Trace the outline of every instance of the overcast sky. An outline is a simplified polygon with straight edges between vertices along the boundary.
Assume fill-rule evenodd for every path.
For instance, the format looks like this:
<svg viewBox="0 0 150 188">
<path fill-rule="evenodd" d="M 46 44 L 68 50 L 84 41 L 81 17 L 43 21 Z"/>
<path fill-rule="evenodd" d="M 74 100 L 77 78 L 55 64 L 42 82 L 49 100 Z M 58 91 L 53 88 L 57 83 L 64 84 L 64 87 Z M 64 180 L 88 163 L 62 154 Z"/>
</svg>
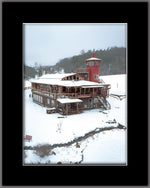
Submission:
<svg viewBox="0 0 150 188">
<path fill-rule="evenodd" d="M 34 66 L 35 62 L 41 65 L 54 65 L 60 60 L 66 57 L 69 57 L 80 54 L 81 50 L 85 51 L 96 49 L 94 50 L 106 49 L 109 47 L 115 47 L 113 46 L 122 47 L 126 47 L 126 24 L 24 24 L 24 60 L 25 64 L 30 66 Z"/>
</svg>

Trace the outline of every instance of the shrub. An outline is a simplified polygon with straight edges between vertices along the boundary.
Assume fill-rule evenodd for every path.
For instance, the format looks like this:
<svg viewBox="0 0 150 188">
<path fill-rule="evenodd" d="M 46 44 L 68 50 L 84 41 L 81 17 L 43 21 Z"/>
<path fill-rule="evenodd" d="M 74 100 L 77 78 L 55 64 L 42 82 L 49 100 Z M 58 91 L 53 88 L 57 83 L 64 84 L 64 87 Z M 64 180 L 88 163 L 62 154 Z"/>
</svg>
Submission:
<svg viewBox="0 0 150 188">
<path fill-rule="evenodd" d="M 51 147 L 52 146 L 46 145 L 40 145 L 35 147 L 34 146 L 35 152 L 35 154 L 39 155 L 40 157 L 44 157 L 50 155 Z"/>
</svg>

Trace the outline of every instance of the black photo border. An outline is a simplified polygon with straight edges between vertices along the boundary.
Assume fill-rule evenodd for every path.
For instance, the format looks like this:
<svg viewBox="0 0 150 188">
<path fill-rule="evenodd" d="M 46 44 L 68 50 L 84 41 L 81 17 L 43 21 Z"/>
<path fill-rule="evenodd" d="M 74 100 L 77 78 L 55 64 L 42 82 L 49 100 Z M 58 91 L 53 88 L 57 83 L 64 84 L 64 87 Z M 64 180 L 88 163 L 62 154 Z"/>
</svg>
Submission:
<svg viewBox="0 0 150 188">
<path fill-rule="evenodd" d="M 87 185 L 148 185 L 148 3 L 144 2 L 129 3 L 125 2 L 102 2 L 56 2 L 30 3 L 24 2 L 20 3 L 14 2 L 3 2 L 2 7 L 3 22 L 2 35 L 3 42 L 2 47 L 2 79 L 3 77 L 2 94 L 3 99 L 2 102 L 2 146 L 2 177 L 2 185 L 53 185 Z M 126 166 L 39 166 L 23 166 L 22 159 L 22 150 L 23 108 L 23 100 L 22 79 L 23 71 L 22 67 L 23 59 L 23 38 L 22 33 L 23 23 L 127 23 L 128 27 L 128 45 L 127 49 L 128 65 L 128 111 L 128 165 Z"/>
</svg>

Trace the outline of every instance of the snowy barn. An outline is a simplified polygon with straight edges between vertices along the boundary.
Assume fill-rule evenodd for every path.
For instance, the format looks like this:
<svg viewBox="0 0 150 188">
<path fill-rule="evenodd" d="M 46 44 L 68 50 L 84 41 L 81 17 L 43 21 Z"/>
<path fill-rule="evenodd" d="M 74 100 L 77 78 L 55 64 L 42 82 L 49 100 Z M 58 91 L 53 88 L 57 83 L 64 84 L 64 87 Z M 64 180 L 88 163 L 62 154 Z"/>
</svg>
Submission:
<svg viewBox="0 0 150 188">
<path fill-rule="evenodd" d="M 83 111 L 81 110 L 103 107 L 106 109 L 110 109 L 110 105 L 106 99 L 109 95 L 110 84 L 101 83 L 99 80 L 99 68 L 101 59 L 95 58 L 95 55 L 93 54 L 92 58 L 86 60 L 86 64 L 87 68 L 82 68 L 77 70 L 77 73 L 57 74 L 47 74 L 40 77 L 36 79 L 31 80 L 32 86 L 32 93 L 33 101 L 43 106 L 51 108 L 56 108 L 56 111 L 62 114 L 67 114 L 67 115 L 71 114 L 80 113 Z"/>
</svg>

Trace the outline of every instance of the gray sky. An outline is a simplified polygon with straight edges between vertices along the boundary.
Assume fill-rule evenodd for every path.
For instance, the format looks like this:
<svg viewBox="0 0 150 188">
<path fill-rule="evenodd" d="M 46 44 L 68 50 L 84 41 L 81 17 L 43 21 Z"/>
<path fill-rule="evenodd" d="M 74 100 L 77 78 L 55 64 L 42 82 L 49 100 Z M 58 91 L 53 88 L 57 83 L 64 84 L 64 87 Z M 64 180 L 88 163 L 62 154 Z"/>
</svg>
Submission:
<svg viewBox="0 0 150 188">
<path fill-rule="evenodd" d="M 42 65 L 54 65 L 60 60 L 66 57 L 69 57 L 80 54 L 81 50 L 86 50 L 85 51 L 96 49 L 94 50 L 106 49 L 109 47 L 115 47 L 113 46 L 122 47 L 126 47 L 126 24 L 86 24 L 81 24 L 24 24 L 24 58 L 25 64 L 30 66 L 34 66 L 35 62 Z"/>
</svg>

